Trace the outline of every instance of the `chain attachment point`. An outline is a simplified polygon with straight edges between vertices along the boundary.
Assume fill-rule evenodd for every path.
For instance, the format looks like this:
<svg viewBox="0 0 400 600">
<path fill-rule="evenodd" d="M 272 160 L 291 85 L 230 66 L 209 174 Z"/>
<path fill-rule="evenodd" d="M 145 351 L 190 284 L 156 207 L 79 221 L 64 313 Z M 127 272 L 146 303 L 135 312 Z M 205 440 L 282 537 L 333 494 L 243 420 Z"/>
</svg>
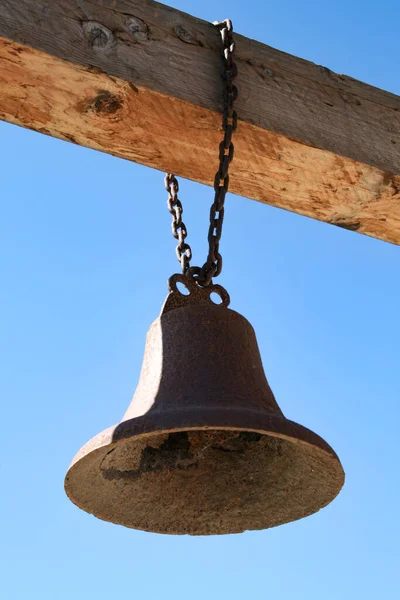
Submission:
<svg viewBox="0 0 400 600">
<path fill-rule="evenodd" d="M 161 312 L 162 315 L 172 310 L 188 306 L 218 306 L 222 308 L 228 308 L 230 303 L 230 297 L 228 292 L 221 286 L 217 284 L 212 284 L 206 288 L 199 286 L 195 280 L 186 277 L 180 274 L 175 274 L 168 281 L 169 293 Z M 182 293 L 178 288 L 178 284 L 182 284 L 187 289 L 187 294 Z M 212 297 L 213 293 L 217 295 L 221 302 L 218 304 L 213 301 Z"/>
</svg>

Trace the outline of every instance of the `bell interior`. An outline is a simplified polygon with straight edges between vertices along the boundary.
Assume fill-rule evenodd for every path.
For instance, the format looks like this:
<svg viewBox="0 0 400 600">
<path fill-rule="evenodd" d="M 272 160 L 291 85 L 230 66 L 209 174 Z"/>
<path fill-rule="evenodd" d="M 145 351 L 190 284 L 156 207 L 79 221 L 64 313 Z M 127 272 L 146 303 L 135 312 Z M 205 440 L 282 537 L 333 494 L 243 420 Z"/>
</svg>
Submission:
<svg viewBox="0 0 400 600">
<path fill-rule="evenodd" d="M 273 435 L 263 432 L 219 428 L 215 429 L 201 429 L 173 430 L 122 439 L 89 452 L 72 466 L 66 478 L 66 490 L 71 500 L 81 508 L 101 519 L 132 528 L 161 533 L 201 535 L 236 533 L 273 527 L 311 515 L 331 502 L 342 488 L 344 475 L 340 463 L 335 455 L 319 447 L 295 438 Z"/>
</svg>

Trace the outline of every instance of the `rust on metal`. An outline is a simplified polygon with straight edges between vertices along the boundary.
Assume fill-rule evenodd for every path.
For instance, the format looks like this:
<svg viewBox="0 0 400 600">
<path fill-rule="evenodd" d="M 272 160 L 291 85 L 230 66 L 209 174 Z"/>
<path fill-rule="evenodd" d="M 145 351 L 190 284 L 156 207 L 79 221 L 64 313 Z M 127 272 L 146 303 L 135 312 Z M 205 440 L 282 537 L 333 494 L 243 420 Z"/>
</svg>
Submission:
<svg viewBox="0 0 400 600">
<path fill-rule="evenodd" d="M 121 422 L 92 439 L 76 456 L 66 477 L 65 488 L 70 499 L 81 508 L 101 519 L 133 528 L 161 533 L 201 535 L 234 533 L 272 527 L 313 514 L 333 500 L 344 484 L 344 473 L 337 455 L 324 440 L 309 430 L 285 418 L 267 382 L 253 328 L 243 316 L 228 308 L 229 299 L 217 285 L 222 304 L 217 306 L 209 299 L 212 289 L 187 287 L 188 295 L 181 294 L 176 284 L 190 281 L 178 274 L 170 280 L 170 292 L 160 317 L 150 326 L 141 375 L 133 400 Z"/>
</svg>

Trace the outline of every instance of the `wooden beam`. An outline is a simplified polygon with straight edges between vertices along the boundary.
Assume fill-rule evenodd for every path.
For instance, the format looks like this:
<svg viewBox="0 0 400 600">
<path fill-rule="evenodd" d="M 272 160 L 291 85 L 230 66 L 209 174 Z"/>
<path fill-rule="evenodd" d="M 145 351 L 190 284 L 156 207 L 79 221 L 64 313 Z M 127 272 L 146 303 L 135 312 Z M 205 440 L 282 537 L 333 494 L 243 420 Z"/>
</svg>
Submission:
<svg viewBox="0 0 400 600">
<path fill-rule="evenodd" d="M 221 132 L 220 40 L 218 32 L 212 25 L 153 1 L 145 0 L 0 0 L 0 119 L 19 125 L 210 185 L 213 181 Z M 240 95 L 237 106 L 240 119 L 230 189 L 238 194 L 400 245 L 400 98 L 350 78 L 237 35 L 238 84 Z"/>
</svg>

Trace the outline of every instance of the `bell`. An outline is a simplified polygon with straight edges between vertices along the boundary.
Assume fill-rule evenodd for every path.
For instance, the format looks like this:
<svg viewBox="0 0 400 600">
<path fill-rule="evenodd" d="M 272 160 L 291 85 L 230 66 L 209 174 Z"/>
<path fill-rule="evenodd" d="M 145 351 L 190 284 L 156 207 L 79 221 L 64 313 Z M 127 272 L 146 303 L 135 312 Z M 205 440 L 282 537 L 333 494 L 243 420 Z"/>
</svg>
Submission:
<svg viewBox="0 0 400 600">
<path fill-rule="evenodd" d="M 228 308 L 230 296 L 219 285 L 203 289 L 183 276 L 175 275 L 170 281 L 170 292 L 161 314 L 149 329 L 141 375 L 133 400 L 121 422 L 99 434 L 86 444 L 75 457 L 65 479 L 66 493 L 77 506 L 103 520 L 133 528 L 157 533 L 203 535 L 236 533 L 273 527 L 311 515 L 327 505 L 337 496 L 344 483 L 344 474 L 340 461 L 330 446 L 316 434 L 284 417 L 266 380 L 254 331 L 250 324 L 244 317 Z M 221 304 L 213 304 L 210 295 L 214 291 L 220 296 Z M 178 282 L 184 283 L 189 294 L 183 295 L 177 287 Z"/>
</svg>

